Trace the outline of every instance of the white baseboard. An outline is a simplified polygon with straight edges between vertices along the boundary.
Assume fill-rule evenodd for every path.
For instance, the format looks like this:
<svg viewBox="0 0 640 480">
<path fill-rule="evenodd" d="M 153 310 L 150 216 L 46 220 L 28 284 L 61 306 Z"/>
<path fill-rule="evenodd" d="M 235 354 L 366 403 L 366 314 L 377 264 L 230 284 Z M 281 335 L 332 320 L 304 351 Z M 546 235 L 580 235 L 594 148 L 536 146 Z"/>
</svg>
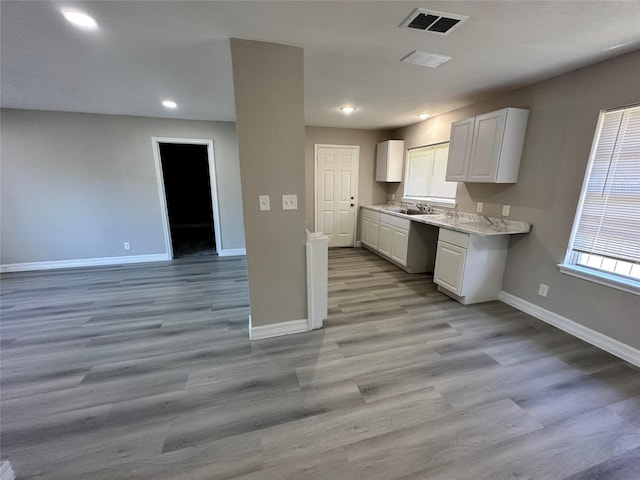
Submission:
<svg viewBox="0 0 640 480">
<path fill-rule="evenodd" d="M 498 297 L 499 300 L 511 306 L 560 329 L 632 364 L 640 367 L 640 350 L 575 322 L 569 319 L 508 293 L 502 290 Z"/>
<path fill-rule="evenodd" d="M 305 332 L 309 331 L 308 322 L 307 318 L 300 320 L 296 320 L 283 322 L 261 326 L 252 326 L 250 319 L 250 340 L 256 340 L 273 337 L 299 333 Z"/>
<path fill-rule="evenodd" d="M 68 268 L 115 265 L 150 262 L 166 261 L 171 260 L 167 254 L 151 254 L 149 255 L 123 256 L 119 257 L 110 257 L 49 261 L 39 262 L 19 263 L 0 265 L 0 272 L 15 272 L 41 270 Z"/>
<path fill-rule="evenodd" d="M 15 478 L 15 474 L 13 471 L 9 461 L 4 461 L 0 462 L 0 480 L 14 480 Z"/>
<path fill-rule="evenodd" d="M 242 256 L 246 255 L 246 249 L 244 248 L 241 248 L 237 249 L 222 249 L 218 250 L 218 256 L 222 257 L 229 256 Z"/>
</svg>

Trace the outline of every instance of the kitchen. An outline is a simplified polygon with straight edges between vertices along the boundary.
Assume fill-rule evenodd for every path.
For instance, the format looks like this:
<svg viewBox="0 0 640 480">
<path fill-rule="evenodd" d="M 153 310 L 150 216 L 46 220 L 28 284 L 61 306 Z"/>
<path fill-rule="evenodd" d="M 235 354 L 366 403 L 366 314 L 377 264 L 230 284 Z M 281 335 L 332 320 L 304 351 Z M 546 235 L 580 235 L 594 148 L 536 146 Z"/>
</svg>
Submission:
<svg viewBox="0 0 640 480">
<path fill-rule="evenodd" d="M 378 252 L 410 273 L 434 271 L 434 280 L 439 286 L 439 290 L 464 304 L 497 300 L 502 284 L 502 275 L 507 256 L 508 239 L 505 235 L 528 233 L 532 227 L 525 222 L 517 222 L 507 218 L 511 206 L 503 206 L 504 219 L 458 212 L 451 208 L 454 204 L 441 202 L 446 200 L 433 195 L 443 190 L 433 187 L 414 191 L 423 195 L 427 203 L 402 203 L 398 206 L 362 207 L 362 244 L 373 251 Z M 529 111 L 524 109 L 505 108 L 499 111 L 460 121 L 453 124 L 450 144 L 434 150 L 417 167 L 415 159 L 411 164 L 422 178 L 427 172 L 432 179 L 445 172 L 446 182 L 463 181 L 497 183 L 516 183 Z M 376 165 L 376 181 L 399 182 L 402 178 L 404 151 L 404 142 L 395 140 L 378 143 Z M 435 230 L 427 231 L 421 224 L 439 227 L 437 249 L 434 249 Z M 412 168 L 406 166 L 406 187 L 411 181 Z M 403 199 L 414 198 L 411 191 L 405 190 Z M 449 208 L 433 209 L 434 202 Z M 475 210 L 481 214 L 483 207 L 481 202 Z M 413 211 L 406 208 L 414 205 Z"/>
<path fill-rule="evenodd" d="M 498 299 L 636 363 L 640 339 L 637 327 L 638 296 L 563 274 L 558 267 L 563 261 L 570 237 L 578 200 L 600 111 L 608 106 L 629 105 L 640 95 L 637 85 L 621 81 L 616 90 L 597 88 L 608 79 L 637 67 L 637 59 L 632 55 L 582 69 L 469 106 L 392 131 L 385 137 L 351 131 L 354 141 L 350 141 L 348 134 L 335 129 L 307 127 L 307 198 L 313 197 L 313 144 L 358 144 L 361 150 L 360 178 L 358 196 L 359 206 L 401 204 L 404 191 L 404 181 L 391 183 L 375 181 L 375 161 L 377 144 L 389 140 L 403 140 L 405 152 L 421 147 L 446 143 L 450 140 L 452 123 L 510 107 L 529 110 L 517 183 L 494 183 L 458 182 L 455 196 L 456 212 L 475 214 L 479 203 L 483 204 L 482 217 L 503 218 L 503 206 L 509 205 L 508 218 L 534 226 L 530 233 L 511 235 Z M 307 206 L 307 224 L 314 225 L 314 209 Z M 360 218 L 356 238 L 361 241 L 364 230 Z"/>
</svg>

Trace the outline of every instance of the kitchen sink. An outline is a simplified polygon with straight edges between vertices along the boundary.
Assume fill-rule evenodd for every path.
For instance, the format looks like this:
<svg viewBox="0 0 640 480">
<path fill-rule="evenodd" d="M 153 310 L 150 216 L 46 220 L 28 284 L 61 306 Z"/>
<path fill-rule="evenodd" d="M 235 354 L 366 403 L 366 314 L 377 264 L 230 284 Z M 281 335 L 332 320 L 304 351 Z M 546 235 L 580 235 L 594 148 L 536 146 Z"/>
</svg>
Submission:
<svg viewBox="0 0 640 480">
<path fill-rule="evenodd" d="M 389 211 L 399 213 L 412 216 L 415 215 L 432 215 L 436 213 L 434 212 L 430 212 L 430 213 L 419 211 L 421 210 L 413 209 L 407 209 L 399 207 L 389 207 L 383 209 Z"/>
</svg>

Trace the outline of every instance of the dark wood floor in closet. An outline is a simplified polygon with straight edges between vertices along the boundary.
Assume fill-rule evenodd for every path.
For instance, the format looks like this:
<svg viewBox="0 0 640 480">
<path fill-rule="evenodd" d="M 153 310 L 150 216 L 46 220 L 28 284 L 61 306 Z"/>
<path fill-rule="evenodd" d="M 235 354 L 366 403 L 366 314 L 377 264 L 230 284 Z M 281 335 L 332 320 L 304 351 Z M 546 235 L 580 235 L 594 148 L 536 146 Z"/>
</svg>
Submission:
<svg viewBox="0 0 640 480">
<path fill-rule="evenodd" d="M 246 264 L 243 257 L 196 257 L 156 264 L 5 274 L 2 279 L 1 344 L 2 375 L 1 432 L 2 457 L 9 460 L 20 479 L 100 480 L 325 479 L 444 479 L 602 479 L 640 479 L 640 370 L 500 302 L 464 307 L 437 292 L 428 275 L 409 275 L 363 249 L 342 249 L 330 251 L 330 314 L 323 330 L 249 343 Z"/>
</svg>

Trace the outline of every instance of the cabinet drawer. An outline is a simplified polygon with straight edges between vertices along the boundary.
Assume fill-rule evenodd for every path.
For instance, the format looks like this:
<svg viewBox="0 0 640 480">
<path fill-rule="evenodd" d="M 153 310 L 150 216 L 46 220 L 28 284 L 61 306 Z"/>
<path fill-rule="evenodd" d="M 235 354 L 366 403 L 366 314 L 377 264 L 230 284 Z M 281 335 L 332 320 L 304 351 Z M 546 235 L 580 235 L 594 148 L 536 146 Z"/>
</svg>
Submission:
<svg viewBox="0 0 640 480">
<path fill-rule="evenodd" d="M 411 221 L 407 219 L 394 216 L 389 214 L 381 213 L 380 217 L 380 221 L 386 223 L 390 225 L 409 230 Z"/>
<path fill-rule="evenodd" d="M 380 213 L 379 211 L 375 211 L 363 208 L 362 210 L 362 214 L 363 218 L 368 218 L 374 220 L 380 220 Z"/>
<path fill-rule="evenodd" d="M 438 240 L 449 243 L 463 248 L 467 248 L 469 239 L 469 234 L 464 233 L 451 230 L 444 228 L 440 228 Z"/>
</svg>

